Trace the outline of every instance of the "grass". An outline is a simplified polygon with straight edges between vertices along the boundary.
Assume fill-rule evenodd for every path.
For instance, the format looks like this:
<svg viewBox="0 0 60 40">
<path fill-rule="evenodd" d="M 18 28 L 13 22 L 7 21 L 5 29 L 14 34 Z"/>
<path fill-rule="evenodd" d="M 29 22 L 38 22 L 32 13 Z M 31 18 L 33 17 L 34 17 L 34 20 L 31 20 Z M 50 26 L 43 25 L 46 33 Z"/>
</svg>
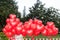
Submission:
<svg viewBox="0 0 60 40">
<path fill-rule="evenodd" d="M 4 34 L 3 32 L 0 32 L 0 40 L 8 40 L 8 39 Z M 48 38 L 46 36 L 38 35 L 40 36 L 36 36 L 35 38 Z M 52 36 L 52 38 L 60 38 L 60 34 L 56 35 L 58 36 Z M 26 38 L 31 38 L 27 36 Z"/>
<path fill-rule="evenodd" d="M 3 32 L 0 32 L 0 40 L 8 40 L 8 39 L 4 34 Z"/>
</svg>

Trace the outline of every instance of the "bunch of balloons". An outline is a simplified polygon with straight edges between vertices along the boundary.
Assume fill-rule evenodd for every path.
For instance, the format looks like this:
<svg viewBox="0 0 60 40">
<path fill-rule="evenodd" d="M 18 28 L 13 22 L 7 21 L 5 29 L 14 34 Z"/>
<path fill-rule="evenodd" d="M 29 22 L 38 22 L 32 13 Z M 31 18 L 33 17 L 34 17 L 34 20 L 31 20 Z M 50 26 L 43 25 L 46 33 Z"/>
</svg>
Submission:
<svg viewBox="0 0 60 40">
<path fill-rule="evenodd" d="M 54 36 L 58 34 L 58 28 L 55 27 L 54 22 L 47 22 L 47 24 L 42 32 L 42 35 L 47 36 Z"/>
<path fill-rule="evenodd" d="M 32 38 L 35 36 L 39 36 L 37 35 L 41 34 L 45 36 L 53 36 L 58 34 L 58 28 L 56 28 L 53 22 L 47 22 L 47 25 L 45 27 L 41 20 L 39 20 L 35 18 L 33 19 L 35 20 L 29 19 L 29 21 L 27 21 L 23 24 L 17 17 L 16 19 L 16 15 L 12 14 L 10 14 L 8 19 L 6 20 L 6 24 L 7 23 L 3 29 L 3 31 L 8 38 L 10 38 L 14 36 L 14 35 L 18 35 L 22 34 L 24 36 L 29 35 L 27 36 L 32 36 Z M 34 39 L 33 38 L 33 40 L 34 40 Z"/>
<path fill-rule="evenodd" d="M 22 23 L 23 22 L 19 22 L 21 21 L 17 18 L 16 19 L 16 15 L 12 14 L 9 15 L 10 18 L 7 18 L 5 28 L 4 26 L 3 31 L 8 38 L 10 38 L 15 35 L 17 34 L 18 35 L 22 33 L 19 31 L 21 31 L 23 26 Z"/>
<path fill-rule="evenodd" d="M 24 23 L 24 26 L 26 30 L 26 34 L 29 36 L 39 36 L 37 35 L 41 34 L 42 30 L 44 29 L 44 25 L 43 25 L 41 20 L 35 19 L 34 20 L 30 19 L 30 20 Z"/>
</svg>

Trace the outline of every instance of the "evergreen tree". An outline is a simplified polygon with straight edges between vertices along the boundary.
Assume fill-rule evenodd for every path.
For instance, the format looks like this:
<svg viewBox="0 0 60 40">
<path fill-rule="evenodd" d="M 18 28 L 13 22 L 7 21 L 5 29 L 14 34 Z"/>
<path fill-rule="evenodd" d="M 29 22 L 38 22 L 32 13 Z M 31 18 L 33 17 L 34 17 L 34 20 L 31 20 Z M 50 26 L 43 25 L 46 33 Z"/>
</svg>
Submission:
<svg viewBox="0 0 60 40">
<path fill-rule="evenodd" d="M 29 11 L 31 12 L 26 16 L 26 20 L 31 19 L 37 18 L 38 19 L 42 20 L 45 25 L 47 21 L 51 21 L 55 22 L 56 26 L 59 27 L 60 25 L 59 15 L 60 15 L 58 12 L 58 9 L 52 8 L 54 7 L 46 8 L 43 6 L 46 4 L 42 4 L 42 2 L 38 0 L 37 1 L 34 5 L 34 6 L 31 7 Z M 59 22 L 59 23 L 58 24 L 58 22 Z"/>
<path fill-rule="evenodd" d="M 6 20 L 6 18 L 8 18 L 9 14 L 16 14 L 18 18 L 20 18 L 21 14 L 18 12 L 18 6 L 16 5 L 17 3 L 14 0 L 0 0 L 0 24 L 2 24 L 2 26 L 5 25 L 5 20 Z M 1 25 L 0 26 L 1 26 Z"/>
<path fill-rule="evenodd" d="M 32 18 L 36 17 L 34 18 L 40 18 L 38 17 L 45 13 L 46 9 L 44 8 L 44 4 L 41 4 L 43 3 L 38 0 L 37 1 L 34 5 L 33 7 L 32 5 L 32 9 L 31 7 L 29 11 L 30 11 L 30 17 L 29 14 L 27 15 L 30 19 L 32 16 Z"/>
</svg>

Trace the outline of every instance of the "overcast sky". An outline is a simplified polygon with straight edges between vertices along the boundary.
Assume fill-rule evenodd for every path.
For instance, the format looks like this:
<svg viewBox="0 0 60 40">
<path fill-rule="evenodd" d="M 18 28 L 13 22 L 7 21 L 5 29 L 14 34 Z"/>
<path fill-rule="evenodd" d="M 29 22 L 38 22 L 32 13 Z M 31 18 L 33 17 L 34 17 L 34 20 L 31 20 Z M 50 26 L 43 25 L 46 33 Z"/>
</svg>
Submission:
<svg viewBox="0 0 60 40">
<path fill-rule="evenodd" d="M 19 9 L 17 10 L 22 13 L 23 13 L 24 6 L 26 6 L 26 12 L 28 15 L 29 11 L 29 8 L 33 5 L 34 5 L 35 2 L 36 4 L 36 0 L 15 0 L 19 3 L 17 3 Z M 45 3 L 45 7 L 49 8 L 47 7 L 53 7 L 57 9 L 60 9 L 60 0 L 39 0 L 43 3 Z"/>
</svg>

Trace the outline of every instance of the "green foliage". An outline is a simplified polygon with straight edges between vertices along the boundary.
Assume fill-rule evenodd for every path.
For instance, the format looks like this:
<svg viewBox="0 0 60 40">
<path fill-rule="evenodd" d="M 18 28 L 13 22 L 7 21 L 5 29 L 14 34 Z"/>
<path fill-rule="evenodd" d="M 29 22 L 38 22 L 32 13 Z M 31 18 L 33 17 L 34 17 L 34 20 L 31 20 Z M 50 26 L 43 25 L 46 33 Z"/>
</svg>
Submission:
<svg viewBox="0 0 60 40">
<path fill-rule="evenodd" d="M 0 40 L 8 40 L 8 39 L 4 34 L 3 32 L 0 32 Z"/>
<path fill-rule="evenodd" d="M 21 16 L 21 15 L 18 11 L 18 6 L 16 5 L 17 3 L 13 0 L 0 0 L 0 30 L 1 28 L 2 27 L 7 23 L 5 22 L 6 20 L 9 16 L 9 14 L 16 14 L 19 19 Z"/>
</svg>

